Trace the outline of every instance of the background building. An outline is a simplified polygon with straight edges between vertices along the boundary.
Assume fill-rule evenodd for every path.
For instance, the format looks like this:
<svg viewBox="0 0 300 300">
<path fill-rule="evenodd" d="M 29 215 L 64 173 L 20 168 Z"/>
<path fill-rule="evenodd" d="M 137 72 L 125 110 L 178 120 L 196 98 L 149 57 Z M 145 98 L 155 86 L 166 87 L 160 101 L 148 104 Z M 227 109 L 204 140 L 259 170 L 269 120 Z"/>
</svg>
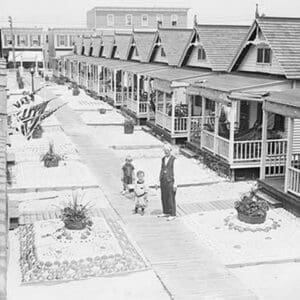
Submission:
<svg viewBox="0 0 300 300">
<path fill-rule="evenodd" d="M 53 59 L 66 54 L 72 51 L 73 49 L 76 37 L 84 35 L 90 36 L 95 32 L 91 29 L 83 28 L 49 28 L 48 31 L 48 41 L 46 47 L 46 52 L 45 50 L 46 55 L 45 59 L 51 69 Z"/>
<path fill-rule="evenodd" d="M 92 28 L 109 31 L 118 30 L 128 30 L 135 29 L 152 30 L 157 28 L 157 23 L 165 27 L 187 27 L 187 15 L 189 8 L 169 8 L 157 7 L 153 8 L 141 7 L 95 7 L 87 12 L 87 27 Z"/>
<path fill-rule="evenodd" d="M 44 65 L 44 57 L 43 53 L 46 40 L 46 33 L 40 28 L 35 27 L 33 28 L 14 28 L 12 33 L 10 28 L 1 28 L 1 39 L 3 55 L 7 62 L 9 67 L 13 67 L 13 40 L 15 47 L 15 53 L 16 65 L 19 66 L 21 65 L 26 68 L 29 68 L 33 66 L 39 66 L 41 69 Z"/>
</svg>

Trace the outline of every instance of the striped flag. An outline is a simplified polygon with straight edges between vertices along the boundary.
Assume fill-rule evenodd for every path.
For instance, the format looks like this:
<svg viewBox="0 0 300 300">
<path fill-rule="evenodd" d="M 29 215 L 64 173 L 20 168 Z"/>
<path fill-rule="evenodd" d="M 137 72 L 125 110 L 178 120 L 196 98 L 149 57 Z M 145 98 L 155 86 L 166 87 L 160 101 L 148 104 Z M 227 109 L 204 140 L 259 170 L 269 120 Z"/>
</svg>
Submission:
<svg viewBox="0 0 300 300">
<path fill-rule="evenodd" d="M 34 130 L 41 122 L 42 117 L 45 111 L 48 104 L 52 99 L 46 101 L 36 105 L 32 106 L 28 106 L 23 109 L 23 110 L 16 113 L 16 117 L 17 121 L 20 132 L 28 139 L 30 139 Z"/>
<path fill-rule="evenodd" d="M 38 89 L 33 92 L 26 95 L 25 95 L 18 100 L 12 105 L 16 107 L 16 108 L 20 108 L 24 105 L 27 104 L 31 104 L 29 103 L 34 102 L 34 95 L 40 91 L 40 90 L 44 88 L 45 87 L 42 87 Z"/>
</svg>

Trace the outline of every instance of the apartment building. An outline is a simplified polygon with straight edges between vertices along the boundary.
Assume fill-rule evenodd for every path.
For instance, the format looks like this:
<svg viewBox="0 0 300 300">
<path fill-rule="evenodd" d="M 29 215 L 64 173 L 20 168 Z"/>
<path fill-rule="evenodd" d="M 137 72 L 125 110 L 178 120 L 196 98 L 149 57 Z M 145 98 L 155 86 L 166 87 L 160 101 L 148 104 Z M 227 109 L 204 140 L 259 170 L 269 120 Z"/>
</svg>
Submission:
<svg viewBox="0 0 300 300">
<path fill-rule="evenodd" d="M 189 8 L 153 7 L 107 7 L 104 6 L 100 7 L 95 7 L 87 12 L 87 27 L 99 29 L 107 31 L 120 30 L 131 30 L 133 29 L 152 30 L 157 28 L 157 24 L 164 27 L 187 27 L 187 16 Z"/>
</svg>

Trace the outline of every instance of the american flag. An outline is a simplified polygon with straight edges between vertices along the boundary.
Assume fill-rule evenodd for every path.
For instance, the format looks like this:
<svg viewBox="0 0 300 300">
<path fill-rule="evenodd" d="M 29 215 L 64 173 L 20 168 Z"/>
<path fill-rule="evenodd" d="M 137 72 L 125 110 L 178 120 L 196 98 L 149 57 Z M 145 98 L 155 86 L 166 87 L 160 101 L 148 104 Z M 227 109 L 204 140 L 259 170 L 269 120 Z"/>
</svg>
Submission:
<svg viewBox="0 0 300 300">
<path fill-rule="evenodd" d="M 34 95 L 40 91 L 40 90 L 44 88 L 45 87 L 42 87 L 38 89 L 31 93 L 27 95 L 25 95 L 18 100 L 14 103 L 13 102 L 13 106 L 14 106 L 19 109 L 20 108 L 24 105 L 29 104 L 33 102 L 34 102 Z"/>
<path fill-rule="evenodd" d="M 23 135 L 28 139 L 30 139 L 35 128 L 40 124 L 43 114 L 44 114 L 48 104 L 52 99 L 46 101 L 36 105 L 30 106 L 25 107 L 22 111 L 19 111 L 16 115 L 17 123 L 19 124 L 18 128 Z"/>
</svg>

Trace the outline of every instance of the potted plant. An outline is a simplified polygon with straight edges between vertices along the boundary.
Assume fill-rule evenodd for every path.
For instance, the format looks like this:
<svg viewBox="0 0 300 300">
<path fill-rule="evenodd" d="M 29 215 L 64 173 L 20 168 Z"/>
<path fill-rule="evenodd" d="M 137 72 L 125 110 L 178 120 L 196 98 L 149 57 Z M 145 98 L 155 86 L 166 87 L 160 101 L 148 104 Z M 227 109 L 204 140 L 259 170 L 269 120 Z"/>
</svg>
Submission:
<svg viewBox="0 0 300 300">
<path fill-rule="evenodd" d="M 239 220 L 246 223 L 251 224 L 261 224 L 265 222 L 267 214 L 267 212 L 269 208 L 268 204 L 265 200 L 259 199 L 257 199 L 256 194 L 257 190 L 251 190 L 251 191 L 248 195 L 244 195 L 241 199 L 241 200 L 235 202 L 234 206 L 237 211 L 238 215 L 237 215 Z"/>
<path fill-rule="evenodd" d="M 34 130 L 32 134 L 32 138 L 35 139 L 41 138 L 43 133 L 43 129 L 42 129 L 41 125 L 37 125 L 37 126 Z"/>
<path fill-rule="evenodd" d="M 58 167 L 59 163 L 59 161 L 63 159 L 62 157 L 54 152 L 54 147 L 53 143 L 49 143 L 49 149 L 47 153 L 43 155 L 42 159 L 40 160 L 44 162 L 44 166 L 48 168 L 51 167 Z"/>
<path fill-rule="evenodd" d="M 93 223 L 90 218 L 89 213 L 90 208 L 88 203 L 84 205 L 78 203 L 78 193 L 74 193 L 76 194 L 73 194 L 73 201 L 71 202 L 65 207 L 61 210 L 61 219 L 64 223 L 65 227 L 70 230 L 81 230 L 86 228 L 87 227 L 91 227 Z"/>
</svg>

